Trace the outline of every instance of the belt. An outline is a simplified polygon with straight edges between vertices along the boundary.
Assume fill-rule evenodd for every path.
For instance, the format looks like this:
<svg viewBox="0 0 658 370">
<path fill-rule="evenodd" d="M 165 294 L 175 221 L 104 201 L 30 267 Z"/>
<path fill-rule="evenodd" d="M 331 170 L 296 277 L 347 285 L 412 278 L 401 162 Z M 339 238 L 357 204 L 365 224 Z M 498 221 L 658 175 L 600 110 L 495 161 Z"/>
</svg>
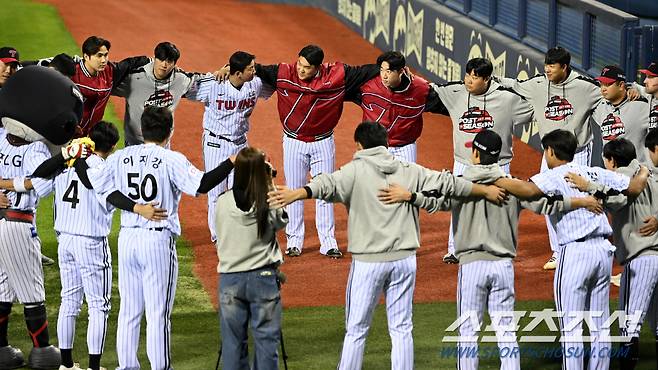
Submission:
<svg viewBox="0 0 658 370">
<path fill-rule="evenodd" d="M 30 224 L 34 222 L 34 214 L 32 211 L 18 210 L 4 209 L 0 209 L 0 219 L 4 219 L 8 221 L 13 221 L 17 222 L 30 223 Z"/>
<path fill-rule="evenodd" d="M 210 136 L 224 141 L 230 142 L 237 145 L 241 145 L 247 142 L 247 140 L 246 136 L 242 136 L 235 140 L 232 140 L 225 136 L 216 134 L 210 130 L 206 129 L 206 130 Z"/>
<path fill-rule="evenodd" d="M 325 133 L 313 136 L 307 135 L 301 135 L 284 129 L 284 133 L 287 137 L 298 140 L 306 142 L 314 142 L 323 140 L 332 136 L 333 134 L 333 130 Z"/>
<path fill-rule="evenodd" d="M 148 228 L 148 230 L 152 231 L 156 231 L 160 232 L 165 230 L 167 228 L 163 227 L 151 227 L 153 228 Z"/>
<path fill-rule="evenodd" d="M 388 147 L 394 148 L 398 148 L 406 146 L 412 144 L 416 143 L 416 141 L 412 141 L 412 142 L 405 143 L 403 144 L 395 145 L 391 145 Z"/>
</svg>

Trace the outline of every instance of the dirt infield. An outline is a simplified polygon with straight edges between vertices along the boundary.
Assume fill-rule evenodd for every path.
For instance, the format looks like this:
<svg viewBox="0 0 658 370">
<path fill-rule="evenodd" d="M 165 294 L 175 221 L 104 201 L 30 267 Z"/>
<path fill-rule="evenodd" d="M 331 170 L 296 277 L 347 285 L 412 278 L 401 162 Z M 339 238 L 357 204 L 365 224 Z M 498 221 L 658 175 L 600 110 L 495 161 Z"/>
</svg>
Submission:
<svg viewBox="0 0 658 370">
<path fill-rule="evenodd" d="M 350 64 L 373 63 L 380 51 L 336 20 L 317 9 L 302 7 L 230 1 L 198 0 L 193 2 L 153 1 L 104 1 L 101 12 L 96 2 L 61 0 L 47 0 L 57 6 L 68 28 L 79 45 L 88 35 L 99 35 L 112 41 L 111 61 L 138 54 L 152 56 L 154 46 L 165 39 L 176 44 L 182 52 L 178 65 L 189 71 L 209 71 L 223 65 L 234 50 L 244 50 L 256 54 L 258 63 L 294 62 L 299 49 L 305 44 L 316 43 L 324 48 L 326 61 L 340 60 Z M 319 245 L 314 226 L 314 202 L 306 202 L 305 211 L 307 236 L 303 256 L 287 259 L 283 268 L 289 279 L 282 292 L 285 306 L 340 305 L 344 303 L 344 293 L 350 262 L 349 256 L 341 260 L 331 260 L 319 254 Z M 457 267 L 443 264 L 440 259 L 446 250 L 449 216 L 444 213 L 437 215 L 421 215 L 422 246 L 418 254 L 418 270 L 415 300 L 421 302 L 455 300 Z M 517 299 L 551 299 L 553 273 L 541 271 L 541 266 L 550 255 L 543 217 L 525 213 L 520 226 L 519 255 L 516 262 L 516 283 Z M 180 208 L 184 237 L 192 243 L 197 261 L 196 273 L 216 302 L 217 275 L 215 271 L 217 260 L 214 247 L 209 241 L 206 213 L 206 197 L 194 199 L 185 196 Z M 419 142 L 419 163 L 434 168 L 450 168 L 452 164 L 452 146 L 450 120 L 444 117 L 426 114 L 424 131 Z M 183 100 L 176 112 L 176 127 L 172 148 L 184 153 L 198 168 L 203 168 L 201 144 L 203 106 Z M 282 170 L 281 130 L 274 99 L 259 102 L 251 119 L 250 144 L 264 149 Z M 337 165 L 348 162 L 355 148 L 352 139 L 353 129 L 361 119 L 360 109 L 352 104 L 347 104 L 336 133 Z M 515 158 L 510 169 L 515 176 L 525 179 L 539 169 L 540 155 L 516 139 L 514 144 Z M 336 237 L 342 249 L 346 249 L 346 212 L 344 206 L 336 206 Z M 123 116 L 123 101 L 113 98 L 119 117 Z M 285 248 L 285 238 L 280 234 L 281 245 Z"/>
</svg>

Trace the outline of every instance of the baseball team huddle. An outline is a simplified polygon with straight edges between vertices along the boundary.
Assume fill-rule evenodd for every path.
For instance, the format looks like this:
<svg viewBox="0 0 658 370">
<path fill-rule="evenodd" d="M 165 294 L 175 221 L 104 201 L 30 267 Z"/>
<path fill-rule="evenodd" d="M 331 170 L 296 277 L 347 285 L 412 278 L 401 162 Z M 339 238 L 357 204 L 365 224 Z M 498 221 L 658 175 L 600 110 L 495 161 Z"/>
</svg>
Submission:
<svg viewBox="0 0 658 370">
<path fill-rule="evenodd" d="M 343 203 L 348 208 L 348 247 L 352 260 L 346 291 L 345 334 L 338 369 L 360 369 L 375 305 L 385 296 L 393 369 L 414 369 L 412 306 L 416 274 L 416 250 L 420 247 L 419 210 L 452 212 L 446 263 L 458 263 L 457 316 L 473 312 L 481 324 L 488 310 L 501 352 L 520 353 L 514 327 L 514 269 L 520 212 L 524 208 L 545 216 L 553 256 L 542 268 L 554 271 L 555 309 L 563 314 L 560 325 L 563 352 L 583 351 L 583 324 L 567 325 L 568 318 L 584 311 L 600 311 L 604 314 L 592 318 L 590 353 L 610 350 L 609 299 L 613 257 L 625 268 L 621 275 L 619 309 L 637 320 L 619 320 L 629 355 L 620 358 L 622 369 L 633 369 L 638 362 L 641 325 L 646 317 L 658 343 L 658 214 L 658 182 L 651 172 L 658 164 L 658 62 L 643 69 L 644 85 L 627 83 L 623 69 L 607 65 L 594 80 L 571 69 L 569 52 L 558 46 L 545 53 L 545 72 L 523 81 L 493 75 L 493 64 L 483 57 L 467 61 L 464 80 L 437 85 L 411 73 L 399 51 L 383 52 L 374 63 L 356 66 L 326 61 L 319 45 L 304 45 L 294 62 L 261 66 L 253 55 L 240 50 L 232 54 L 228 64 L 211 73 L 189 73 L 176 66 L 181 53 L 170 41 L 157 44 L 152 57 L 130 57 L 116 63 L 109 61 L 110 41 L 93 35 L 82 43 L 82 57 L 59 56 L 23 63 L 14 47 L 0 47 L 0 278 L 0 370 L 21 367 L 25 362 L 22 352 L 8 343 L 7 328 L 13 302 L 23 304 L 28 332 L 34 344 L 26 365 L 36 369 L 81 369 L 72 356 L 75 325 L 84 298 L 88 306 L 88 369 L 99 370 L 106 336 L 112 283 L 111 256 L 108 240 L 114 209 L 121 209 L 118 255 L 120 303 L 116 344 L 119 370 L 140 369 L 137 353 L 142 315 L 146 315 L 146 351 L 151 369 L 171 369 L 171 319 L 178 272 L 175 239 L 182 234 L 177 210 L 182 195 L 208 194 L 208 227 L 218 253 L 220 321 L 223 369 L 250 369 L 246 329 L 251 326 L 255 347 L 253 369 L 278 369 L 281 334 L 280 264 L 284 261 L 275 233 L 285 227 L 287 257 L 300 257 L 304 249 L 303 199 L 316 199 L 316 222 L 321 254 L 333 259 L 344 256 L 334 236 L 334 203 Z M 59 348 L 50 345 L 39 240 L 34 219 L 38 200 L 53 193 L 62 291 L 56 330 Z M 285 186 L 273 183 L 276 173 L 265 154 L 248 143 L 249 119 L 259 98 L 267 99 L 275 93 L 282 130 Z M 415 163 L 424 111 L 449 116 L 453 126 L 454 170 L 428 170 Z M 182 154 L 169 149 L 174 130 L 173 112 L 182 98 L 203 103 L 203 172 Z M 540 172 L 526 181 L 510 177 L 513 127 L 536 121 L 544 152 Z M 336 171 L 334 134 L 346 101 L 361 106 L 364 120 L 354 131 L 354 159 Z M 67 105 L 68 110 L 41 112 L 20 102 L 31 88 L 51 81 L 66 93 L 53 88 L 49 103 Z M 102 119 L 110 95 L 125 98 L 125 148 L 117 150 L 118 128 Z M 608 369 L 610 357 L 563 356 L 563 369 Z M 459 348 L 477 348 L 478 324 L 467 320 L 459 328 Z M 35 126 L 34 122 L 73 122 L 71 142 Z M 594 130 L 601 130 L 604 168 L 592 166 Z M 520 355 L 501 357 L 501 369 L 520 369 Z M 478 356 L 457 358 L 458 369 L 478 369 Z"/>
</svg>

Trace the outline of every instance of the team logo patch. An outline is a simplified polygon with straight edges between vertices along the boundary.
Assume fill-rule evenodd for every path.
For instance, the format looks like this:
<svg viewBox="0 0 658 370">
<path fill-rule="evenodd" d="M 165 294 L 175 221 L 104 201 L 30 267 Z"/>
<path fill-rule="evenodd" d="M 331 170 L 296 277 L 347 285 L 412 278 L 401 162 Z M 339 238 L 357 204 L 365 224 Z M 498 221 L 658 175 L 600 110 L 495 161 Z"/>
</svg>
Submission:
<svg viewBox="0 0 658 370">
<path fill-rule="evenodd" d="M 610 141 L 616 139 L 621 136 L 625 134 L 625 128 L 624 124 L 619 117 L 614 115 L 615 114 L 610 113 L 604 120 L 601 125 L 601 135 L 604 140 Z"/>
<path fill-rule="evenodd" d="M 651 109 L 649 117 L 649 129 L 653 129 L 657 127 L 658 127 L 658 104 Z"/>
<path fill-rule="evenodd" d="M 160 90 L 155 92 L 145 101 L 144 105 L 145 107 L 149 106 L 158 107 L 169 107 L 173 105 L 174 98 L 172 94 L 171 94 L 169 90 Z"/>
<path fill-rule="evenodd" d="M 549 100 L 545 108 L 545 118 L 551 120 L 556 121 L 560 121 L 573 114 L 573 107 L 569 101 L 559 96 L 552 96 Z"/>
<path fill-rule="evenodd" d="M 459 130 L 469 133 L 477 133 L 483 130 L 488 129 L 492 129 L 494 126 L 494 121 L 492 116 L 485 110 L 483 110 L 478 107 L 470 107 L 468 111 L 463 114 L 459 120 Z"/>
</svg>

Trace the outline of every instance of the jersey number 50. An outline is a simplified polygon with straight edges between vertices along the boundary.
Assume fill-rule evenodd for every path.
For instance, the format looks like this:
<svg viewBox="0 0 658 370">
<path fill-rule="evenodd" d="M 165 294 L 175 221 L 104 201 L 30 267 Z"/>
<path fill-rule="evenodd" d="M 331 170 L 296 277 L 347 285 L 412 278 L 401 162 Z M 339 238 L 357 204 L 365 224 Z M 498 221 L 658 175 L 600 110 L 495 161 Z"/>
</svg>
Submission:
<svg viewBox="0 0 658 370">
<path fill-rule="evenodd" d="M 157 195 L 157 183 L 155 177 L 151 174 L 146 174 L 139 184 L 139 173 L 127 173 L 128 186 L 130 190 L 127 195 L 133 200 L 137 200 L 141 199 L 145 201 L 149 202 L 155 199 Z"/>
</svg>

